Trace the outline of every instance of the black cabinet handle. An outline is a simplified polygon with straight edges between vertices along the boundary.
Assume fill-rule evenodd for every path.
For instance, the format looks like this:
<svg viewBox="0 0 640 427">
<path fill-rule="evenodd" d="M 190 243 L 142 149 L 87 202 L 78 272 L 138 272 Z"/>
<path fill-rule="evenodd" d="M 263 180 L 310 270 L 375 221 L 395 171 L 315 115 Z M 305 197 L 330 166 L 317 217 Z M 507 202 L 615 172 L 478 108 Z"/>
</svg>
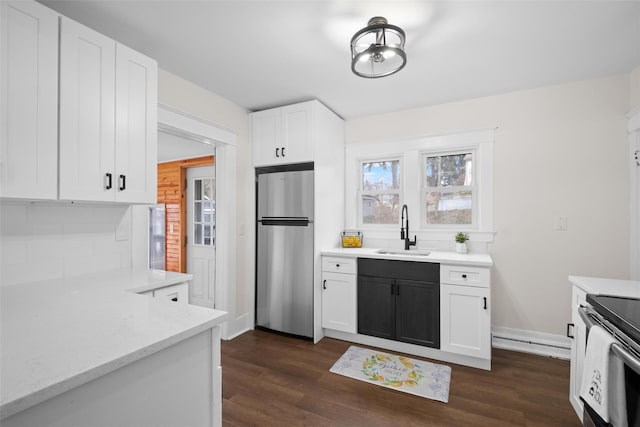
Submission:
<svg viewBox="0 0 640 427">
<path fill-rule="evenodd" d="M 126 177 L 125 175 L 121 175 L 119 176 L 120 180 L 120 184 L 119 189 L 120 191 L 124 191 L 126 187 Z"/>
<path fill-rule="evenodd" d="M 395 285 L 396 284 L 392 284 L 391 287 L 391 295 L 394 295 Z"/>
<path fill-rule="evenodd" d="M 107 179 L 107 183 L 104 185 L 104 189 L 107 190 L 111 190 L 113 182 L 112 181 L 113 175 L 107 172 L 104 176 Z"/>
<path fill-rule="evenodd" d="M 568 323 L 567 326 L 566 335 L 567 337 L 572 339 L 575 338 L 573 334 L 572 332 L 571 334 L 570 331 L 571 328 L 571 332 L 574 330 L 572 329 L 576 326 L 572 323 Z"/>
<path fill-rule="evenodd" d="M 276 156 L 277 158 L 280 157 L 279 152 L 280 148 L 276 148 Z"/>
<path fill-rule="evenodd" d="M 285 157 L 285 147 L 282 147 L 281 149 L 282 157 Z"/>
<path fill-rule="evenodd" d="M 323 289 L 327 290 L 326 289 L 326 284 L 327 280 L 323 280 Z"/>
<path fill-rule="evenodd" d="M 178 301 L 178 297 L 175 297 L 171 298 L 171 301 L 176 302 Z"/>
<path fill-rule="evenodd" d="M 483 297 L 484 303 L 484 307 L 483 307 L 486 311 L 487 307 L 487 297 Z"/>
<path fill-rule="evenodd" d="M 462 278 L 465 279 L 467 278 L 467 275 L 466 274 L 462 274 Z"/>
</svg>

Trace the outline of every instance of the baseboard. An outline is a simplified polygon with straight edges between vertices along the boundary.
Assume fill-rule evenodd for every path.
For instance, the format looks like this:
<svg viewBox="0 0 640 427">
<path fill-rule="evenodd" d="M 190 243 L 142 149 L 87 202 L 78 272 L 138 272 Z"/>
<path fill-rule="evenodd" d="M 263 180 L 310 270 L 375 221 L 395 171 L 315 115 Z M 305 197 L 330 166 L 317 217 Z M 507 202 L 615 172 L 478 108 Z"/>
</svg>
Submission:
<svg viewBox="0 0 640 427">
<path fill-rule="evenodd" d="M 230 340 L 252 329 L 253 329 L 253 322 L 248 314 L 245 314 L 235 319 L 231 319 L 226 321 L 223 327 L 222 334 L 222 340 Z"/>
<path fill-rule="evenodd" d="M 494 327 L 492 334 L 492 347 L 495 348 L 534 354 L 567 360 L 570 360 L 571 339 L 565 336 L 531 331 L 499 327 Z"/>
</svg>

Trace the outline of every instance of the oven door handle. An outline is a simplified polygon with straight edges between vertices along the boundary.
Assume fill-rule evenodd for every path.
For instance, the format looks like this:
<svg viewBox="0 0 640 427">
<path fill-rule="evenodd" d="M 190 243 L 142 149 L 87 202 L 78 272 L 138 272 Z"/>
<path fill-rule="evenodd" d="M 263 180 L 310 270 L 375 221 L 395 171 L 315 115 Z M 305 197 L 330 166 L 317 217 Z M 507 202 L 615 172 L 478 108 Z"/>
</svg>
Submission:
<svg viewBox="0 0 640 427">
<path fill-rule="evenodd" d="M 639 375 L 640 375 L 640 360 L 634 356 L 629 352 L 621 345 L 617 343 L 613 343 L 611 346 L 611 351 L 622 359 L 625 364 L 631 369 Z"/>
<path fill-rule="evenodd" d="M 614 342 L 611 346 L 611 351 L 623 360 L 627 366 L 640 375 L 640 360 L 632 354 L 621 344 Z M 580 306 L 578 312 L 581 319 L 585 322 L 587 329 L 589 329 L 594 326 L 599 324 L 588 315 L 595 312 L 588 307 Z"/>
</svg>

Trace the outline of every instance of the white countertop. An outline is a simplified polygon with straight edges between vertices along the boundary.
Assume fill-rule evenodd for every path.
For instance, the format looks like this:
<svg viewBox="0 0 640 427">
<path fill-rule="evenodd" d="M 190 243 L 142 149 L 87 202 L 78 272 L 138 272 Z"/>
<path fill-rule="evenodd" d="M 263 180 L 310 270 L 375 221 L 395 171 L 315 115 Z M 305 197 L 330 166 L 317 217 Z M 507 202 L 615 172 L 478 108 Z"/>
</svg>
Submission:
<svg viewBox="0 0 640 427">
<path fill-rule="evenodd" d="M 589 294 L 598 294 L 629 297 L 636 298 L 640 298 L 640 281 L 602 278 L 577 276 L 569 276 L 569 281 L 571 283 Z"/>
<path fill-rule="evenodd" d="M 435 251 L 430 251 L 429 256 L 399 255 L 401 254 L 382 254 L 376 253 L 380 248 L 334 248 L 336 249 L 326 250 L 321 252 L 322 255 L 345 257 L 354 257 L 399 260 L 423 262 L 431 262 L 445 264 L 474 266 L 485 267 L 490 267 L 494 264 L 489 254 L 478 254 L 474 253 L 462 254 L 453 252 Z"/>
<path fill-rule="evenodd" d="M 1 321 L 0 325 L 1 353 L 0 362 L 1 368 L 0 419 L 5 418 L 211 328 L 226 319 L 226 312 L 135 294 L 192 279 L 191 275 L 144 269 L 127 269 L 70 278 L 0 287 Z"/>
</svg>

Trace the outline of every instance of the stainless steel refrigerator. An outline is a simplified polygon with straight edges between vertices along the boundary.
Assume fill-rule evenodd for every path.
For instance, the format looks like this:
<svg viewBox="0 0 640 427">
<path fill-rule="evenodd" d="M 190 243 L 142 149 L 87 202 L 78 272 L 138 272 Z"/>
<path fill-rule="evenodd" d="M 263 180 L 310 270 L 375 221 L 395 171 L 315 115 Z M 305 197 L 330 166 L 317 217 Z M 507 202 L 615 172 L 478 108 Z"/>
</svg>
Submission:
<svg viewBox="0 0 640 427">
<path fill-rule="evenodd" d="M 256 271 L 256 326 L 303 337 L 313 338 L 313 310 L 314 226 L 313 222 L 314 202 L 314 183 L 313 164 L 304 164 L 256 169 L 257 187 L 257 248 Z"/>
</svg>

